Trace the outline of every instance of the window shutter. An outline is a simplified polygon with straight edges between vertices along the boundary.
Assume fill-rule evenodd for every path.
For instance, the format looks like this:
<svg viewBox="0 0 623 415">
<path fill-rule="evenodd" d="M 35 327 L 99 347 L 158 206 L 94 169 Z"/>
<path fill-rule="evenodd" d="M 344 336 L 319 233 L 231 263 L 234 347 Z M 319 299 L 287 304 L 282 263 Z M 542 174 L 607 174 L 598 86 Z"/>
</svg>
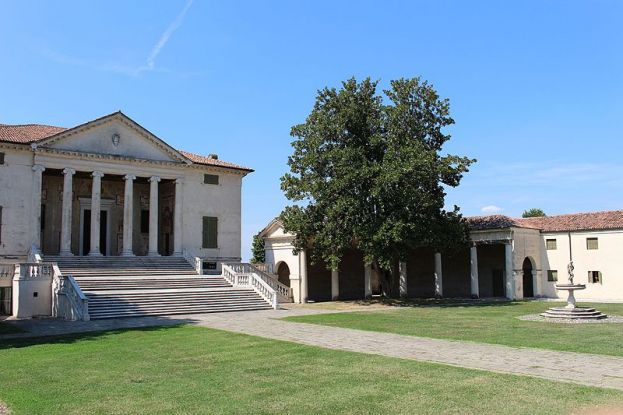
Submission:
<svg viewBox="0 0 623 415">
<path fill-rule="evenodd" d="M 203 223 L 202 246 L 204 248 L 218 248 L 218 218 L 214 217 L 203 217 Z"/>
</svg>

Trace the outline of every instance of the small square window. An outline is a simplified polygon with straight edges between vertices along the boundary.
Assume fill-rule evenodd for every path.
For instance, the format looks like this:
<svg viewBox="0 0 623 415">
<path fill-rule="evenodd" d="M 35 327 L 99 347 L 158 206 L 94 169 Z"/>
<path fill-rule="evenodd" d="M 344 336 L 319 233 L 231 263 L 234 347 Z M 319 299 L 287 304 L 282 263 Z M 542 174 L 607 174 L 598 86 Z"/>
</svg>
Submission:
<svg viewBox="0 0 623 415">
<path fill-rule="evenodd" d="M 598 248 L 598 238 L 588 238 L 586 239 L 587 249 L 590 250 L 597 250 Z"/>
<path fill-rule="evenodd" d="M 557 250 L 557 240 L 555 239 L 546 239 L 546 249 L 549 250 Z"/>
<path fill-rule="evenodd" d="M 558 280 L 558 271 L 556 270 L 548 270 L 547 273 L 548 281 L 553 282 L 559 281 Z"/>
<path fill-rule="evenodd" d="M 204 184 L 208 184 L 217 185 L 219 184 L 219 177 L 218 175 L 208 174 L 204 174 Z"/>
<path fill-rule="evenodd" d="M 588 274 L 588 282 L 592 284 L 601 284 L 602 282 L 602 275 L 600 271 L 589 271 Z"/>
<path fill-rule="evenodd" d="M 1 152 L 0 153 L 0 165 L 3 165 L 5 162 L 5 153 Z"/>
</svg>

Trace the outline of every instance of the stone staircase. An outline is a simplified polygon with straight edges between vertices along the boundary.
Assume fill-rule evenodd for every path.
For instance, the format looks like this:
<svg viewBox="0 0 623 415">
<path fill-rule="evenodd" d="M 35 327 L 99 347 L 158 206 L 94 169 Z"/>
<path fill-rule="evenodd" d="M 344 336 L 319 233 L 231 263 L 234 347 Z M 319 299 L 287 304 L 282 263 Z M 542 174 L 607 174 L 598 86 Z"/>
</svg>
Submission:
<svg viewBox="0 0 623 415">
<path fill-rule="evenodd" d="M 198 275 L 194 268 L 182 257 L 72 257 L 46 256 L 44 261 L 57 263 L 62 275 L 72 275 L 88 299 L 90 319 L 99 319 L 142 316 L 149 315 L 166 315 L 253 310 L 270 309 L 271 305 L 251 288 L 234 288 L 221 276 Z"/>
</svg>

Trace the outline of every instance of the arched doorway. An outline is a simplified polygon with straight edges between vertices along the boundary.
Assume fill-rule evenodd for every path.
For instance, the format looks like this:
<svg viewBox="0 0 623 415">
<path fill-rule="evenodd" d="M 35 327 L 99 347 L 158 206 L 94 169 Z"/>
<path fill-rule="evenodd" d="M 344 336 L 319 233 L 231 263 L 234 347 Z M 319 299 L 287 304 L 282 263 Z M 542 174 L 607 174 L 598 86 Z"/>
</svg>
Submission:
<svg viewBox="0 0 623 415">
<path fill-rule="evenodd" d="M 289 287 L 290 287 L 290 271 L 288 265 L 284 262 L 280 262 L 278 265 L 277 269 L 278 279 L 281 283 Z"/>
<path fill-rule="evenodd" d="M 533 278 L 533 266 L 532 262 L 530 258 L 526 257 L 523 262 L 522 268 L 523 274 L 523 298 L 529 298 L 534 297 Z"/>
</svg>

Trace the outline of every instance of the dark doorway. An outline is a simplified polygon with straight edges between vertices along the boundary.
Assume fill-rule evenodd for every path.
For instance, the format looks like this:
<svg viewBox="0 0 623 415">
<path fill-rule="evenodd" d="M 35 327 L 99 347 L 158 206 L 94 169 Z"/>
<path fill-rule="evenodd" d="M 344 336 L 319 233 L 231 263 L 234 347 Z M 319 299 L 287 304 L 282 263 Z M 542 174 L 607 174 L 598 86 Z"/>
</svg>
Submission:
<svg viewBox="0 0 623 415">
<path fill-rule="evenodd" d="M 83 229 L 83 233 L 82 248 L 83 255 L 88 255 L 90 251 L 91 209 L 84 209 Z M 101 209 L 100 214 L 100 252 L 104 255 L 108 255 L 107 248 L 107 211 Z"/>
<path fill-rule="evenodd" d="M 281 262 L 278 267 L 277 273 L 279 282 L 289 287 L 290 287 L 290 271 L 288 266 L 285 262 Z"/>
<path fill-rule="evenodd" d="M 12 315 L 12 287 L 0 287 L 0 315 Z"/>
<path fill-rule="evenodd" d="M 505 292 L 505 288 L 504 273 L 502 269 L 494 269 L 492 271 L 493 293 L 493 297 L 505 297 L 506 293 Z"/>
<path fill-rule="evenodd" d="M 523 274 L 523 297 L 526 298 L 534 297 L 533 280 L 533 268 L 531 260 L 529 258 L 525 258 L 522 266 Z"/>
</svg>

